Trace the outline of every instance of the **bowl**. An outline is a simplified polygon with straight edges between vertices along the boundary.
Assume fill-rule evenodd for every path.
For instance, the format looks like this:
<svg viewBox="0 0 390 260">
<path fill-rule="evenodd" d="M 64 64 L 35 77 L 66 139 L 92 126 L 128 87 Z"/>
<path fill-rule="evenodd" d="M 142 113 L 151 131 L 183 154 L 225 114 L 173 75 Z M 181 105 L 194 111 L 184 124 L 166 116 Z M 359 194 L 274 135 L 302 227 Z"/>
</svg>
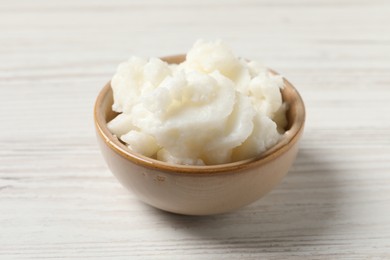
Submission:
<svg viewBox="0 0 390 260">
<path fill-rule="evenodd" d="M 273 189 L 284 177 L 293 163 L 298 152 L 298 142 L 303 132 L 305 117 L 305 111 L 304 104 L 299 94 L 292 84 L 285 80 L 285 87 L 282 91 L 283 100 L 288 103 L 289 108 L 287 112 L 288 125 L 284 134 L 281 139 L 276 145 L 254 158 L 221 165 L 199 166 L 175 165 L 149 158 L 131 151 L 112 134 L 107 127 L 107 123 L 117 115 L 111 108 L 113 103 L 113 97 L 110 82 L 102 89 L 97 98 L 94 109 L 94 119 L 98 143 L 104 158 L 109 168 L 123 186 L 130 190 L 142 201 L 154 207 L 174 213 L 190 215 L 207 215 L 223 213 L 238 209 L 257 200 Z M 184 55 L 161 58 L 169 63 L 179 63 L 185 60 Z"/>
</svg>

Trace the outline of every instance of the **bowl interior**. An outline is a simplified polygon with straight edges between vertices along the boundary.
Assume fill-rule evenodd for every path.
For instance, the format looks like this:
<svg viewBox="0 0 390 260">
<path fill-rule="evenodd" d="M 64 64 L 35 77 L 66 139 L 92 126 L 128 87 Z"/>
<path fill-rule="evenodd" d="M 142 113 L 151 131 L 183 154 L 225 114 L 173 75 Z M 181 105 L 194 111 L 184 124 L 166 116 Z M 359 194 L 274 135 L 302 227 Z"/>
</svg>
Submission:
<svg viewBox="0 0 390 260">
<path fill-rule="evenodd" d="M 110 82 L 103 88 L 98 97 L 95 104 L 94 114 L 95 124 L 98 134 L 113 150 L 135 163 L 144 165 L 147 167 L 158 168 L 164 171 L 170 171 L 188 173 L 205 173 L 226 172 L 234 170 L 238 170 L 260 164 L 264 163 L 276 157 L 281 153 L 285 151 L 297 141 L 303 130 L 305 118 L 305 110 L 303 101 L 298 93 L 291 83 L 284 79 L 285 85 L 282 91 L 282 100 L 288 104 L 287 117 L 288 122 L 286 130 L 281 139 L 276 145 L 254 158 L 244 160 L 226 164 L 202 166 L 180 165 L 173 165 L 144 156 L 133 152 L 124 145 L 117 137 L 110 133 L 107 127 L 107 123 L 115 117 L 119 113 L 112 111 L 113 95 Z M 184 61 L 185 57 L 184 54 L 162 58 L 165 62 L 178 64 Z"/>
</svg>

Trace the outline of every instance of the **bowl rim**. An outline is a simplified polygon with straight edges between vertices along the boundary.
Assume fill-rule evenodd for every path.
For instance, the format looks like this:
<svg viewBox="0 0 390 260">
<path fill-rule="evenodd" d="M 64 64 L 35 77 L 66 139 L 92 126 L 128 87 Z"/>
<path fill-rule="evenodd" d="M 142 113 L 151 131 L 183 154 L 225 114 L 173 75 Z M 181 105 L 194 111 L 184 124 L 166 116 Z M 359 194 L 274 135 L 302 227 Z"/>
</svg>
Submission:
<svg viewBox="0 0 390 260">
<path fill-rule="evenodd" d="M 104 100 L 112 95 L 111 80 L 105 85 L 98 95 L 94 107 L 94 123 L 98 138 L 102 138 L 107 146 L 116 153 L 128 160 L 138 165 L 161 171 L 174 173 L 209 174 L 239 172 L 245 169 L 259 166 L 267 163 L 282 155 L 294 146 L 302 135 L 306 117 L 305 107 L 302 99 L 299 93 L 293 85 L 288 80 L 283 77 L 285 85 L 283 92 L 287 87 L 294 96 L 296 113 L 292 124 L 288 130 L 283 134 L 281 139 L 273 146 L 257 156 L 252 158 L 224 164 L 199 166 L 197 165 L 186 165 L 172 164 L 148 157 L 142 155 L 132 151 L 119 141 L 119 139 L 109 131 L 106 120 L 103 115 L 102 105 Z M 160 58 L 169 63 L 176 63 L 185 59 L 185 55 L 173 55 Z M 276 71 L 270 70 L 273 73 L 279 75 Z"/>
</svg>

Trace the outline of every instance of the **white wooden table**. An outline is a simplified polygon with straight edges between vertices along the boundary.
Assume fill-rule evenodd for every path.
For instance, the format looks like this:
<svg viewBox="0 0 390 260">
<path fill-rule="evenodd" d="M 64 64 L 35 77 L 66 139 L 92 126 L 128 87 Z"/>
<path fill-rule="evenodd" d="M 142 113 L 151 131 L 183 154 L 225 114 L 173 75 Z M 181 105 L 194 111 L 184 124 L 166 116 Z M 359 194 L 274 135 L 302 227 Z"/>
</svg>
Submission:
<svg viewBox="0 0 390 260">
<path fill-rule="evenodd" d="M 219 1 L 194 0 L 190 1 L 129 1 L 77 0 L 57 1 L 42 0 L 30 1 L 0 0 L 0 259 L 306 259 L 390 259 L 390 2 L 377 0 Z M 260 60 L 283 74 L 298 88 L 305 100 L 308 114 L 306 129 L 296 163 L 282 183 L 263 199 L 234 213 L 207 217 L 185 217 L 162 212 L 141 203 L 117 182 L 106 167 L 96 144 L 92 118 L 93 103 L 98 92 L 113 74 L 118 63 L 132 55 L 159 56 L 186 52 L 195 40 L 202 37 L 209 40 L 221 38 L 243 57 Z"/>
</svg>

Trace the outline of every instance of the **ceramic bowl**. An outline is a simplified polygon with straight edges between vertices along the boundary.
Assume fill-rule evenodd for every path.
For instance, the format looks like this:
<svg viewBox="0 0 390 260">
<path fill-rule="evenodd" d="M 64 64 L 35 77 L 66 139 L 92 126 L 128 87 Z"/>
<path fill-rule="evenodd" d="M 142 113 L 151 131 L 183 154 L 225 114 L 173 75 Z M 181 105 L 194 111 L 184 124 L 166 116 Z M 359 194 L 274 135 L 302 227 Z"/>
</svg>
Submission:
<svg viewBox="0 0 390 260">
<path fill-rule="evenodd" d="M 107 123 L 117 115 L 112 110 L 113 98 L 110 83 L 105 86 L 97 97 L 94 110 L 94 118 L 98 142 L 104 158 L 109 168 L 123 186 L 135 193 L 141 201 L 160 209 L 175 213 L 191 215 L 205 215 L 229 212 L 256 201 L 275 187 L 287 173 L 295 158 L 298 150 L 298 142 L 303 132 L 305 117 L 305 111 L 303 102 L 298 92 L 286 79 L 285 87 L 282 91 L 283 100 L 288 103 L 289 108 L 287 113 L 288 123 L 287 131 L 276 145 L 255 158 L 226 164 L 210 166 L 190 166 L 169 164 L 140 155 L 131 151 L 112 134 L 107 127 Z M 184 55 L 162 58 L 169 63 L 179 63 L 186 59 Z"/>
</svg>

